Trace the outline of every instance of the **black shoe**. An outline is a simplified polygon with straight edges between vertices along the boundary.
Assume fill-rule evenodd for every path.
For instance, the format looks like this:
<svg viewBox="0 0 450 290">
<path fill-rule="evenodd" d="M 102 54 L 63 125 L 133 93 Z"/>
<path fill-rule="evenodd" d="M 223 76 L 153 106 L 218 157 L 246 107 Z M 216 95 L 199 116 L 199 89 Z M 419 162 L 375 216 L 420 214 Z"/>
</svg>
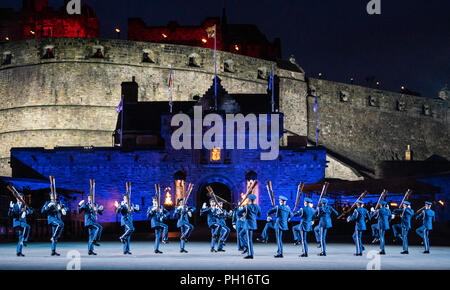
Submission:
<svg viewBox="0 0 450 290">
<path fill-rule="evenodd" d="M 248 249 L 246 247 L 241 254 L 245 254 L 248 253 Z"/>
<path fill-rule="evenodd" d="M 319 243 L 317 246 L 317 248 L 321 248 L 321 244 Z"/>
<path fill-rule="evenodd" d="M 92 255 L 96 255 L 98 254 L 92 251 L 88 251 L 90 252 L 87 254 Z"/>
<path fill-rule="evenodd" d="M 253 256 L 249 256 L 251 255 L 244 257 L 244 259 L 253 259 Z"/>
<path fill-rule="evenodd" d="M 52 256 L 60 256 L 60 254 L 55 251 L 53 251 L 51 255 Z"/>
<path fill-rule="evenodd" d="M 216 252 L 218 251 L 213 248 L 211 248 L 210 252 Z"/>
<path fill-rule="evenodd" d="M 218 249 L 217 252 L 225 252 L 227 250 L 222 249 Z"/>
<path fill-rule="evenodd" d="M 402 251 L 401 254 L 409 254 L 409 252 L 407 251 Z"/>
<path fill-rule="evenodd" d="M 27 242 L 22 242 L 22 245 L 25 247 L 27 247 Z"/>
<path fill-rule="evenodd" d="M 125 255 L 129 252 L 123 252 L 124 256 Z"/>
<path fill-rule="evenodd" d="M 19 257 L 24 257 L 25 255 L 24 254 L 20 252 L 20 253 L 15 254 Z"/>
<path fill-rule="evenodd" d="M 129 250 L 127 253 L 128 255 L 132 255 L 132 254 Z"/>
<path fill-rule="evenodd" d="M 426 254 L 430 254 L 430 251 L 425 251 L 422 253 Z"/>
<path fill-rule="evenodd" d="M 97 246 L 101 246 L 98 242 L 94 241 L 93 244 L 93 245 Z"/>
<path fill-rule="evenodd" d="M 365 251 L 365 247 L 363 245 L 362 250 Z"/>
<path fill-rule="evenodd" d="M 361 254 L 355 253 L 354 256 L 362 256 L 362 252 Z"/>
<path fill-rule="evenodd" d="M 383 250 L 378 253 L 381 255 L 385 255 L 386 254 L 384 250 Z"/>
<path fill-rule="evenodd" d="M 154 253 L 157 254 L 163 254 L 163 252 L 158 250 L 155 250 Z"/>
<path fill-rule="evenodd" d="M 283 255 L 282 254 L 278 254 L 273 257 L 277 258 L 283 258 Z"/>
<path fill-rule="evenodd" d="M 308 257 L 308 254 L 303 254 L 298 257 Z"/>
<path fill-rule="evenodd" d="M 170 242 L 167 240 L 163 240 L 162 243 L 164 244 L 168 244 Z"/>
<path fill-rule="evenodd" d="M 184 249 L 182 249 L 181 248 L 180 253 L 188 253 L 188 251 Z"/>
<path fill-rule="evenodd" d="M 320 252 L 322 253 L 318 254 L 318 256 L 326 256 L 326 253 L 324 252 Z"/>
</svg>

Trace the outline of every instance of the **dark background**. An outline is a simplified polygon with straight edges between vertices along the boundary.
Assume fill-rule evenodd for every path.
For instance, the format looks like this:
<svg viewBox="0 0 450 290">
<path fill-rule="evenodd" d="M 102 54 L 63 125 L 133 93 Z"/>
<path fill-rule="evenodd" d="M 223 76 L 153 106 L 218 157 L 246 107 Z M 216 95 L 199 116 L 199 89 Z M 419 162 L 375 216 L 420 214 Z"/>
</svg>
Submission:
<svg viewBox="0 0 450 290">
<path fill-rule="evenodd" d="M 381 0 L 382 8 L 382 15 L 367 15 L 366 6 L 369 0 L 277 0 L 187 0 L 82 0 L 94 8 L 100 20 L 102 37 L 116 38 L 115 27 L 122 29 L 122 38 L 126 38 L 127 22 L 128 17 L 141 17 L 148 25 L 155 26 L 165 25 L 171 20 L 176 20 L 182 25 L 198 25 L 207 16 L 220 16 L 225 2 L 229 23 L 256 24 L 271 41 L 276 37 L 281 37 L 283 56 L 286 60 L 293 53 L 298 62 L 306 71 L 309 76 L 317 76 L 318 72 L 322 72 L 325 79 L 347 82 L 354 76 L 356 84 L 367 85 L 365 78 L 374 75 L 381 83 L 381 87 L 388 90 L 399 91 L 401 85 L 406 85 L 408 89 L 418 92 L 427 97 L 436 97 L 440 89 L 450 82 L 450 1 L 442 0 Z M 20 9 L 22 0 L 0 0 L 0 6 Z M 61 7 L 64 0 L 49 0 L 53 7 Z"/>
</svg>

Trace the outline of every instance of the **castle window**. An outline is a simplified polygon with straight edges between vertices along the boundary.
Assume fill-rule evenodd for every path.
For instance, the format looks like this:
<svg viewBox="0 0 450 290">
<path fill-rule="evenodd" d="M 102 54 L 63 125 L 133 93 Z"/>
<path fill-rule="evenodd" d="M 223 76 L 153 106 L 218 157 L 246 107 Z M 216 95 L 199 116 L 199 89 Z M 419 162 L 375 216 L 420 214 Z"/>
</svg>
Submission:
<svg viewBox="0 0 450 290">
<path fill-rule="evenodd" d="M 12 60 L 12 56 L 11 52 L 8 51 L 3 53 L 2 63 L 0 64 L 4 65 L 8 65 L 11 64 Z"/>
<path fill-rule="evenodd" d="M 151 50 L 146 49 L 144 51 L 143 49 L 143 53 L 142 62 L 145 63 L 155 63 L 155 59 L 154 55 Z"/>
<path fill-rule="evenodd" d="M 368 105 L 374 107 L 378 106 L 377 105 L 377 99 L 375 97 L 371 96 L 369 96 L 368 99 Z"/>
<path fill-rule="evenodd" d="M 345 91 L 340 91 L 339 93 L 339 97 L 341 102 L 348 102 L 349 100 L 349 93 Z"/>
<path fill-rule="evenodd" d="M 44 47 L 42 59 L 53 59 L 55 56 L 54 50 L 54 46 L 47 46 L 45 47 Z"/>
<path fill-rule="evenodd" d="M 211 148 L 210 155 L 210 161 L 212 162 L 216 162 L 221 160 L 221 149 L 219 148 L 213 148 L 212 150 Z"/>
<path fill-rule="evenodd" d="M 422 109 L 423 115 L 427 116 L 431 116 L 431 109 L 429 104 L 424 104 Z"/>
<path fill-rule="evenodd" d="M 234 71 L 234 64 L 233 60 L 229 59 L 224 62 L 224 71 L 227 72 L 233 73 Z"/>
<path fill-rule="evenodd" d="M 265 67 L 262 67 L 258 68 L 258 74 L 257 78 L 259 79 L 266 80 L 268 77 L 267 73 L 267 69 Z"/>
<path fill-rule="evenodd" d="M 406 103 L 403 101 L 397 101 L 397 110 L 400 111 L 406 111 Z"/>
<path fill-rule="evenodd" d="M 200 64 L 200 56 L 198 54 L 194 53 L 193 52 L 190 56 L 189 54 L 189 60 L 188 65 L 191 67 L 198 67 L 202 66 Z"/>
<path fill-rule="evenodd" d="M 95 58 L 104 58 L 104 47 L 99 45 L 95 46 L 94 46 L 92 50 L 93 52 L 92 57 Z"/>
<path fill-rule="evenodd" d="M 175 191 L 174 189 L 175 199 L 175 203 L 177 203 L 180 198 L 184 197 L 185 192 L 186 188 L 186 171 L 182 170 L 178 171 L 174 174 L 174 185 Z"/>
</svg>

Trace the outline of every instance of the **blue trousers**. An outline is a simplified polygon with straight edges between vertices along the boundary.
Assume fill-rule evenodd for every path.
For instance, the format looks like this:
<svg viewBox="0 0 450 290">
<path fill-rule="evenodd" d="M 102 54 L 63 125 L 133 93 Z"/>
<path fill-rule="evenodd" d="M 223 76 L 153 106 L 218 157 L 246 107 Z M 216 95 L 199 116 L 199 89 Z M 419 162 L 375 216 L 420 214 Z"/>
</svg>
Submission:
<svg viewBox="0 0 450 290">
<path fill-rule="evenodd" d="M 239 250 L 243 250 L 248 249 L 248 238 L 247 231 L 245 227 L 240 227 L 240 231 L 238 233 L 237 231 L 238 237 L 239 242 L 240 240 L 240 248 L 237 249 Z"/>
<path fill-rule="evenodd" d="M 275 229 L 276 235 L 276 239 L 278 248 L 277 253 L 282 255 L 283 253 L 283 245 L 282 240 L 283 230 L 282 230 L 278 228 Z"/>
<path fill-rule="evenodd" d="M 28 239 L 31 227 L 27 224 L 22 222 L 18 227 L 19 229 L 19 233 L 17 249 L 17 253 L 22 253 L 23 243 L 28 241 Z"/>
<path fill-rule="evenodd" d="M 326 240 L 327 228 L 321 227 L 319 227 L 320 235 L 320 240 L 321 248 L 323 253 L 326 253 Z"/>
<path fill-rule="evenodd" d="M 248 229 L 244 231 L 246 231 L 246 237 L 248 245 L 248 256 L 252 256 L 254 255 L 253 246 L 253 230 L 249 229 Z"/>
<path fill-rule="evenodd" d="M 131 235 L 135 230 L 134 226 L 132 225 L 126 225 L 126 224 L 124 225 L 125 229 L 125 233 L 120 237 L 125 240 L 124 246 L 123 247 L 123 251 L 124 253 L 129 251 L 130 249 L 130 239 Z"/>
<path fill-rule="evenodd" d="M 402 231 L 402 227 L 401 224 L 395 224 L 393 225 L 392 226 L 393 234 L 395 238 L 402 238 L 401 231 Z"/>
<path fill-rule="evenodd" d="M 317 243 L 320 243 L 320 229 L 319 225 L 318 225 L 314 227 L 314 231 L 315 237 Z"/>
<path fill-rule="evenodd" d="M 383 251 L 385 250 L 385 236 L 386 230 L 382 229 L 379 229 L 379 233 L 380 245 L 380 250 Z"/>
<path fill-rule="evenodd" d="M 183 238 L 189 238 L 194 228 L 194 226 L 193 225 L 188 223 L 180 227 L 181 233 L 181 237 L 180 248 L 183 249 L 185 248 L 185 242 Z"/>
<path fill-rule="evenodd" d="M 408 251 L 408 235 L 409 229 L 405 227 L 401 227 L 402 233 L 402 241 L 403 251 Z"/>
<path fill-rule="evenodd" d="M 101 225 L 97 223 L 93 224 L 88 226 L 87 227 L 89 234 L 88 251 L 94 251 L 94 242 L 99 241 L 103 229 Z"/>
<path fill-rule="evenodd" d="M 54 221 L 50 224 L 52 228 L 52 239 L 51 250 L 54 251 L 56 250 L 56 245 L 57 241 L 61 236 L 64 227 L 64 223 L 61 221 Z"/>
<path fill-rule="evenodd" d="M 307 231 L 300 230 L 300 237 L 302 245 L 302 253 L 304 254 L 308 254 L 307 236 Z"/>
<path fill-rule="evenodd" d="M 155 244 L 154 249 L 156 250 L 154 251 L 159 250 L 160 239 L 161 237 L 163 241 L 167 241 L 168 237 L 168 226 L 164 224 L 160 224 L 154 228 L 155 230 Z"/>
<path fill-rule="evenodd" d="M 362 235 L 362 233 L 363 231 L 355 229 L 355 231 L 353 235 L 353 239 L 355 243 L 356 249 L 356 254 L 362 254 L 363 252 Z"/>
<path fill-rule="evenodd" d="M 373 224 L 371 225 L 372 235 L 373 238 L 380 238 L 379 231 L 379 227 L 377 223 L 375 224 Z M 395 234 L 395 231 L 394 232 Z"/>
<path fill-rule="evenodd" d="M 211 232 L 211 248 L 214 248 L 215 246 L 216 240 L 215 236 L 220 232 L 220 228 L 221 228 L 219 224 L 213 224 L 210 226 Z"/>
<path fill-rule="evenodd" d="M 220 234 L 218 249 L 223 249 L 225 243 L 230 233 L 230 228 L 225 225 L 221 225 Z"/>
<path fill-rule="evenodd" d="M 275 231 L 275 228 L 273 223 L 271 222 L 267 222 L 264 228 L 262 233 L 261 234 L 261 239 L 266 240 L 268 240 L 269 236 L 268 235 L 268 230 L 271 229 Z"/>
<path fill-rule="evenodd" d="M 300 234 L 301 230 L 301 224 L 299 224 L 297 225 L 292 227 L 293 237 L 294 235 L 294 240 L 298 242 L 299 241 L 301 240 Z"/>
<path fill-rule="evenodd" d="M 429 239 L 429 231 L 431 230 L 426 229 L 425 226 L 422 226 L 416 229 L 416 233 L 422 238 L 424 243 L 425 251 L 429 251 L 430 250 Z"/>
</svg>

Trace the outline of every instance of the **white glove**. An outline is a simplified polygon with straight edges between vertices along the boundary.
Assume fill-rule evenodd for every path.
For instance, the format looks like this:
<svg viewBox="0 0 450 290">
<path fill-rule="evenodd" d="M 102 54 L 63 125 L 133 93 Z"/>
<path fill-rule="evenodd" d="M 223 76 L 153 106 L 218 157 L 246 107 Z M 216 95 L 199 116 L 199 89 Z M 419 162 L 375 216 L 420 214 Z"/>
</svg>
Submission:
<svg viewBox="0 0 450 290">
<path fill-rule="evenodd" d="M 202 207 L 202 208 L 206 208 L 207 206 L 205 202 Z"/>
<path fill-rule="evenodd" d="M 82 206 L 85 202 L 86 201 L 82 200 L 79 202 L 79 206 Z"/>
<path fill-rule="evenodd" d="M 375 210 L 372 206 L 371 208 L 371 212 L 374 212 Z"/>
<path fill-rule="evenodd" d="M 21 217 L 21 218 L 25 218 L 27 213 L 25 212 L 27 211 L 23 211 Z"/>
<path fill-rule="evenodd" d="M 314 223 L 316 222 L 312 221 L 312 225 L 316 224 Z"/>
<path fill-rule="evenodd" d="M 126 203 L 127 202 L 123 201 L 122 200 L 121 205 L 125 205 Z"/>
<path fill-rule="evenodd" d="M 266 222 L 270 222 L 272 219 L 269 215 L 266 220 L 268 221 Z"/>
<path fill-rule="evenodd" d="M 61 205 L 57 205 L 57 209 L 60 210 L 61 210 Z"/>
<path fill-rule="evenodd" d="M 102 206 L 101 206 L 97 209 L 101 211 L 105 208 Z"/>
<path fill-rule="evenodd" d="M 347 217 L 347 222 L 350 222 L 350 217 L 351 216 Z"/>
<path fill-rule="evenodd" d="M 192 217 L 192 213 L 190 212 L 188 212 L 188 216 L 191 217 Z"/>
<path fill-rule="evenodd" d="M 393 213 L 391 217 L 393 220 L 395 217 L 395 215 Z"/>
<path fill-rule="evenodd" d="M 14 206 L 14 204 L 11 200 L 10 202 L 10 208 L 13 208 Z"/>
<path fill-rule="evenodd" d="M 177 210 L 181 210 L 183 207 L 181 205 L 177 207 Z"/>
<path fill-rule="evenodd" d="M 244 208 L 241 206 L 240 205 L 239 210 L 242 210 Z"/>
<path fill-rule="evenodd" d="M 136 211 L 139 211 L 140 208 L 139 205 L 135 205 L 134 208 Z"/>
<path fill-rule="evenodd" d="M 67 213 L 65 209 L 62 209 L 61 211 L 64 216 L 67 214 L 65 213 Z"/>
<path fill-rule="evenodd" d="M 236 225 L 233 225 L 233 228 L 236 229 Z"/>
</svg>

